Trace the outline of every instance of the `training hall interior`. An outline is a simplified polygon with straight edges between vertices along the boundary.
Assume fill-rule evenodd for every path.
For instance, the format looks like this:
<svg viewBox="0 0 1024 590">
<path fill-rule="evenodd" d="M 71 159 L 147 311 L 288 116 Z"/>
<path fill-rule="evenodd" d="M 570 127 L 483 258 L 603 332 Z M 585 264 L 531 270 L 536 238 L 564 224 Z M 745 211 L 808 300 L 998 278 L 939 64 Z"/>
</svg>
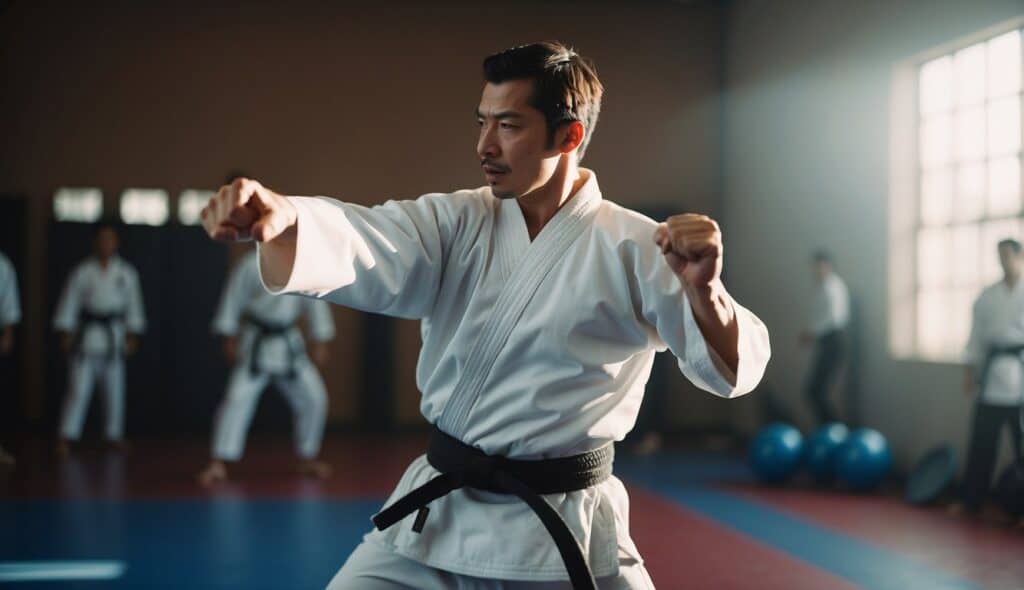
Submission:
<svg viewBox="0 0 1024 590">
<path fill-rule="evenodd" d="M 373 225 L 378 211 L 413 211 L 416 199 L 458 201 L 457 190 L 496 195 L 502 179 L 519 173 L 489 142 L 489 87 L 483 60 L 510 48 L 554 40 L 591 65 L 604 90 L 580 166 L 604 201 L 637 212 L 645 229 L 691 213 L 715 221 L 725 298 L 743 308 L 737 363 L 722 387 L 750 382 L 750 390 L 729 396 L 681 369 L 680 348 L 654 338 L 627 353 L 600 313 L 583 328 L 597 345 L 578 366 L 608 381 L 546 399 L 522 385 L 535 414 L 572 399 L 538 431 L 528 415 L 477 414 L 476 453 L 500 435 L 545 459 L 614 447 L 614 472 L 623 487 L 614 572 L 603 569 L 597 537 L 576 538 L 598 587 L 838 589 L 1024 588 L 1024 251 L 1024 7 L 1019 0 L 849 0 L 435 1 L 72 2 L 0 0 L 0 529 L 0 586 L 7 588 L 581 588 L 549 534 L 517 535 L 496 520 L 487 539 L 464 540 L 462 557 L 495 545 L 533 547 L 554 569 L 525 578 L 415 562 L 417 547 L 448 534 L 424 507 L 389 538 L 411 539 L 410 567 L 433 568 L 460 581 L 379 585 L 345 583 L 340 570 L 438 435 L 439 365 L 462 371 L 460 350 L 430 351 L 429 332 L 453 319 L 371 305 L 344 305 L 319 283 L 302 294 L 270 295 L 254 241 L 213 239 L 204 222 L 217 198 L 257 182 L 279 196 L 331 197 L 347 204 L 348 220 L 322 223 L 378 242 L 391 257 L 355 252 L 358 278 L 416 256 L 401 244 L 433 239 L 419 226 Z M 577 284 L 534 293 L 521 312 L 526 323 L 561 306 L 546 329 L 494 349 L 499 362 L 538 363 L 534 382 L 570 390 L 582 381 L 550 375 L 529 352 L 604 288 L 605 251 L 567 248 L 544 260 Z M 651 228 L 628 247 L 648 255 L 675 294 L 683 293 Z M 542 449 L 599 411 L 608 413 L 581 428 L 577 447 Z M 348 276 L 332 258 L 310 254 L 306 266 L 326 276 Z M 686 323 L 699 347 L 722 367 L 704 324 Z M 642 309 L 606 309 L 622 321 L 656 330 Z M 613 585 L 628 563 L 648 584 Z M 766 336 L 752 353 L 751 317 L 763 323 Z M 464 282 L 451 296 L 471 298 L 485 283 Z M 445 242 L 442 274 L 472 258 L 451 256 Z M 298 252 L 312 252 L 302 237 L 308 208 L 298 219 Z M 493 198 L 502 212 L 529 199 Z M 543 230 L 521 249 L 545 245 Z M 483 249 L 494 236 L 467 236 Z M 625 386 L 623 366 L 640 370 Z"/>
</svg>

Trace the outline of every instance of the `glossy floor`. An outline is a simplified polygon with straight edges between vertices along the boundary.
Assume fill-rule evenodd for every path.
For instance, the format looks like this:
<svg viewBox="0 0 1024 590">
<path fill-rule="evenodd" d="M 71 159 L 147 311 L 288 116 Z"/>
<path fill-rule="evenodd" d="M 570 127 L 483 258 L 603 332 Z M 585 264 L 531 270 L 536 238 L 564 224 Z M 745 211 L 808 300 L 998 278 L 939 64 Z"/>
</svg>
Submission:
<svg viewBox="0 0 1024 590">
<path fill-rule="evenodd" d="M 0 481 L 0 588 L 322 588 L 368 529 L 370 515 L 377 511 L 409 460 L 421 452 L 424 437 L 365 437 L 330 435 L 323 456 L 333 464 L 336 473 L 325 482 L 297 476 L 287 440 L 255 440 L 229 483 L 207 491 L 194 482 L 206 458 L 205 440 L 139 442 L 127 455 L 86 448 L 60 463 L 40 443 L 17 446 L 18 466 Z M 669 450 L 645 459 L 619 453 L 615 472 L 626 484 L 631 496 L 631 530 L 655 582 L 661 589 L 883 589 L 1024 588 L 1024 532 L 947 515 L 943 510 L 912 508 L 889 494 L 855 495 L 807 487 L 765 488 L 755 485 L 737 457 Z"/>
</svg>

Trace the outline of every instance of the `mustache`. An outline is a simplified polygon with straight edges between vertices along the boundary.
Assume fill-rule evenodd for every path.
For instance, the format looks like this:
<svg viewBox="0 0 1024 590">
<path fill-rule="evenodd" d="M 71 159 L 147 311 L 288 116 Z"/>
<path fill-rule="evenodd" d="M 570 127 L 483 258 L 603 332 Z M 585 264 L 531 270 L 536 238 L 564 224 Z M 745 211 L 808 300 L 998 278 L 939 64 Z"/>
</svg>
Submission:
<svg viewBox="0 0 1024 590">
<path fill-rule="evenodd" d="M 490 168 L 499 172 L 507 172 L 509 171 L 508 167 L 497 163 L 491 160 L 485 159 L 481 159 L 481 167 Z"/>
</svg>

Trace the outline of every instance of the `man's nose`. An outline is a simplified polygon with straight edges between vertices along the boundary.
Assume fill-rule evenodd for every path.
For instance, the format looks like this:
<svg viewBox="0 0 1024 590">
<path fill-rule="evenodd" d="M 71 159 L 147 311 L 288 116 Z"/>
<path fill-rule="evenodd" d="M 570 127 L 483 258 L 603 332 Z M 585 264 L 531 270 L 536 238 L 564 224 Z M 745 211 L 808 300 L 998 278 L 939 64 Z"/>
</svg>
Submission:
<svg viewBox="0 0 1024 590">
<path fill-rule="evenodd" d="M 481 131 L 480 139 L 478 140 L 477 151 L 478 155 L 481 159 L 490 158 L 497 158 L 500 154 L 500 150 L 495 140 L 494 134 L 490 127 L 488 127 Z"/>
</svg>

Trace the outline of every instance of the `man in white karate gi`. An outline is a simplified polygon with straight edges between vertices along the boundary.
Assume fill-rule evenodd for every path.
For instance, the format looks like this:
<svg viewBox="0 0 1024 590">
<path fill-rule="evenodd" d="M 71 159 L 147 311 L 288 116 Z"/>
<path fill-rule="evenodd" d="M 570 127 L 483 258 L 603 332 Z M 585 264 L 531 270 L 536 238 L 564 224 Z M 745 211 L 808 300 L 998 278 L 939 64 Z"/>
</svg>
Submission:
<svg viewBox="0 0 1024 590">
<path fill-rule="evenodd" d="M 672 349 L 684 374 L 699 387 L 727 398 L 747 393 L 760 381 L 770 354 L 767 330 L 757 317 L 734 301 L 720 279 L 723 260 L 722 237 L 716 222 L 698 213 L 674 216 L 660 224 L 603 198 L 595 172 L 577 166 L 596 125 L 603 88 L 590 64 L 566 46 L 549 42 L 516 47 L 484 60 L 485 84 L 477 111 L 477 154 L 487 185 L 480 188 L 433 194 L 369 208 L 327 198 L 285 197 L 247 178 L 221 188 L 202 213 L 205 227 L 214 240 L 258 240 L 262 281 L 272 293 L 298 293 L 373 312 L 421 319 L 423 345 L 415 377 L 422 392 L 421 411 L 433 427 L 428 453 L 411 464 L 367 535 L 331 582 L 329 588 L 651 588 L 650 579 L 628 532 L 628 499 L 622 483 L 611 474 L 613 441 L 621 440 L 634 423 L 656 350 Z"/>
<path fill-rule="evenodd" d="M 0 356 L 7 356 L 12 353 L 15 341 L 14 332 L 14 326 L 20 323 L 21 317 L 20 299 L 18 289 L 17 277 L 14 266 L 6 255 L 0 252 Z M 0 445 L 0 467 L 15 465 L 15 458 Z M 14 404 L 14 399 L 7 399 L 3 401 L 9 407 Z M 8 386 L 6 395 L 12 395 L 16 393 Z"/>
<path fill-rule="evenodd" d="M 60 336 L 62 350 L 69 356 L 69 371 L 67 393 L 61 412 L 57 450 L 58 456 L 67 456 L 71 443 L 79 441 L 91 394 L 96 384 L 101 383 L 104 394 L 106 442 L 113 448 L 124 450 L 125 376 L 125 357 L 133 354 L 137 347 L 138 338 L 145 330 L 145 318 L 142 293 L 136 269 L 118 254 L 118 235 L 113 225 L 103 224 L 98 227 L 94 239 L 94 254 L 79 264 L 71 273 L 66 283 L 55 312 L 54 325 Z"/>
<path fill-rule="evenodd" d="M 813 254 L 813 270 L 816 287 L 813 295 L 809 327 L 801 333 L 801 343 L 814 346 L 810 370 L 805 383 L 805 393 L 819 425 L 840 420 L 839 412 L 834 409 L 829 399 L 830 389 L 838 378 L 846 362 L 848 345 L 847 329 L 850 317 L 850 300 L 848 288 L 842 278 L 835 272 L 831 257 L 827 252 L 820 250 Z"/>
<path fill-rule="evenodd" d="M 294 412 L 295 450 L 300 459 L 299 472 L 325 478 L 330 474 L 330 466 L 317 459 L 324 430 L 327 406 L 326 388 L 314 363 L 324 365 L 328 353 L 326 343 L 335 336 L 334 324 L 329 305 L 325 300 L 291 296 L 275 296 L 268 293 L 260 282 L 257 255 L 254 251 L 246 254 L 235 267 L 226 286 L 213 322 L 213 331 L 223 337 L 225 357 L 233 366 L 226 392 L 215 417 L 211 462 L 199 475 L 199 482 L 206 487 L 227 479 L 227 462 L 238 461 L 242 456 L 249 425 L 262 393 L 270 382 L 284 395 Z M 307 353 L 297 322 L 304 315 L 312 342 Z"/>
<path fill-rule="evenodd" d="M 1024 402 L 1024 386 L 1021 351 L 1024 346 L 1024 283 L 1021 279 L 1024 272 L 1024 254 L 1021 243 L 1014 239 L 1005 239 L 996 246 L 1004 278 L 983 290 L 973 305 L 971 331 L 965 354 L 967 360 L 964 388 L 966 394 L 976 398 L 963 484 L 963 508 L 972 513 L 980 512 L 991 485 L 993 472 L 997 462 L 1000 438 L 1004 428 L 1009 432 L 1016 457 L 1020 457 L 1022 440 L 1021 407 Z"/>
</svg>

